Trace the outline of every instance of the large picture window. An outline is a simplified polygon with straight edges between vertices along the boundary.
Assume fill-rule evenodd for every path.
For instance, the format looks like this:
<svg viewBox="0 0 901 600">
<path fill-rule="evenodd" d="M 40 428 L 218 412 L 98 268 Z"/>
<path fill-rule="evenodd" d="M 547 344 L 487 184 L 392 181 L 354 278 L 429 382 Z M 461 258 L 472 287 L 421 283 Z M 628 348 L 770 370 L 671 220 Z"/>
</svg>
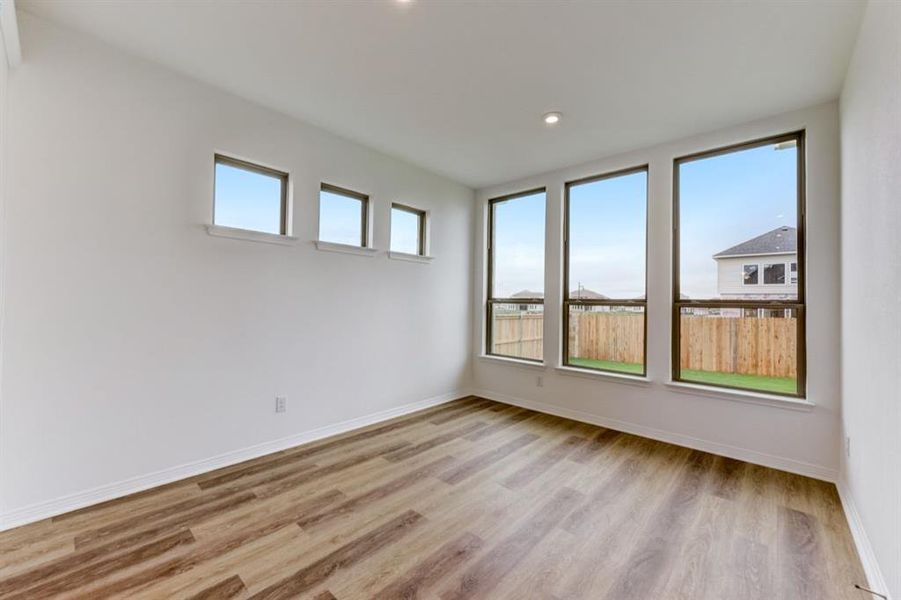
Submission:
<svg viewBox="0 0 901 600">
<path fill-rule="evenodd" d="M 800 397 L 805 397 L 804 205 L 805 199 L 804 133 L 798 132 L 676 159 L 674 166 L 674 261 L 672 378 L 677 381 Z"/>
<path fill-rule="evenodd" d="M 488 211 L 486 354 L 539 362 L 543 361 L 545 202 L 545 189 L 540 189 L 489 200 Z"/>
<path fill-rule="evenodd" d="M 640 167 L 567 183 L 565 191 L 564 272 L 563 320 L 564 326 L 563 365 L 635 375 L 646 374 L 646 251 L 647 209 L 647 167 Z"/>
</svg>

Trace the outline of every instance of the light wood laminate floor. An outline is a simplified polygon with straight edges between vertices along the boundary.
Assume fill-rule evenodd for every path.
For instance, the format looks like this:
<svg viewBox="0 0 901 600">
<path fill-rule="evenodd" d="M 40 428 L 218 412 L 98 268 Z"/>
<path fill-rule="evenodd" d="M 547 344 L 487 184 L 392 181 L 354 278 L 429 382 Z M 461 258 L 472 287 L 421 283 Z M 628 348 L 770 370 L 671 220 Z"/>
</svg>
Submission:
<svg viewBox="0 0 901 600">
<path fill-rule="evenodd" d="M 0 534 L 0 598 L 261 598 L 369 599 L 422 598 L 452 600 L 467 598 L 502 599 L 867 599 L 852 584 L 866 582 L 833 484 L 476 398 L 470 398 L 40 522 Z"/>
</svg>

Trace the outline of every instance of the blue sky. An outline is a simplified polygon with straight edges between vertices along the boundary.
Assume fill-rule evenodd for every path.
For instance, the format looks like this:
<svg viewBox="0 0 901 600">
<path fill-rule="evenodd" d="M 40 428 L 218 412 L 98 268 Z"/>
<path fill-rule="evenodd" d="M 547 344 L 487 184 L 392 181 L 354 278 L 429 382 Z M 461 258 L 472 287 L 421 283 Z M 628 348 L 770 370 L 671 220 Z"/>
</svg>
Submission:
<svg viewBox="0 0 901 600">
<path fill-rule="evenodd" d="M 410 254 L 417 254 L 419 250 L 418 246 L 419 216 L 409 211 L 392 208 L 391 213 L 391 227 L 390 250 L 397 252 L 402 252 Z"/>
<path fill-rule="evenodd" d="M 323 190 L 320 194 L 319 239 L 324 241 L 359 246 L 361 242 L 362 213 L 361 200 Z"/>
<path fill-rule="evenodd" d="M 796 170 L 797 148 L 777 149 L 772 145 L 760 147 L 681 164 L 680 223 L 681 272 L 682 292 L 693 298 L 716 298 L 717 270 L 713 254 L 782 225 L 797 226 Z M 572 187 L 571 193 L 571 260 L 570 287 L 574 289 L 579 285 L 613 298 L 633 298 L 644 294 L 645 266 L 646 177 L 643 172 Z M 544 245 L 545 195 L 541 193 L 497 204 L 495 210 L 495 239 L 494 294 L 498 297 L 508 296 L 523 290 L 544 291 Z"/>
<path fill-rule="evenodd" d="M 508 297 L 520 291 L 526 290 L 543 293 L 544 285 L 545 196 L 543 192 L 494 204 L 495 245 L 493 269 L 494 278 L 493 293 L 494 297 Z"/>
<path fill-rule="evenodd" d="M 633 299 L 645 295 L 646 213 L 647 173 L 641 172 L 573 186 L 570 191 L 570 291 L 583 287 L 617 299 Z"/>
<path fill-rule="evenodd" d="M 680 279 L 683 293 L 692 298 L 716 298 L 717 268 L 711 255 L 780 226 L 797 226 L 797 194 L 796 187 L 797 147 L 776 150 L 773 144 L 682 164 L 680 172 Z"/>
<path fill-rule="evenodd" d="M 224 164 L 215 164 L 215 224 L 225 226 L 279 234 L 281 217 L 281 182 L 279 178 L 245 170 Z"/>
</svg>

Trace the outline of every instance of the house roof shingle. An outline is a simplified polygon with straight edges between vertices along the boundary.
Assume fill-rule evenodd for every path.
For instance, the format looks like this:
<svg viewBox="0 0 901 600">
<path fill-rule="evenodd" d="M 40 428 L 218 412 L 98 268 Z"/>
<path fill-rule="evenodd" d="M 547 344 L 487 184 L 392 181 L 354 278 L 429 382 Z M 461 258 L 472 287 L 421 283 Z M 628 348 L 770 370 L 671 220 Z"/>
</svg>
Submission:
<svg viewBox="0 0 901 600">
<path fill-rule="evenodd" d="M 607 300 L 609 297 L 589 289 L 583 287 L 572 291 L 570 294 L 570 299 L 589 300 Z"/>
<path fill-rule="evenodd" d="M 795 227 L 782 226 L 722 251 L 714 255 L 714 259 L 729 256 L 764 255 L 797 252 L 797 231 Z"/>
<path fill-rule="evenodd" d="M 581 289 L 573 290 L 570 294 L 570 298 L 575 299 L 592 300 L 590 299 L 601 300 L 610 299 L 604 295 L 586 288 L 579 288 Z M 522 290 L 510 296 L 510 298 L 517 299 L 537 299 L 545 297 L 542 292 L 536 292 L 528 290 Z"/>
</svg>

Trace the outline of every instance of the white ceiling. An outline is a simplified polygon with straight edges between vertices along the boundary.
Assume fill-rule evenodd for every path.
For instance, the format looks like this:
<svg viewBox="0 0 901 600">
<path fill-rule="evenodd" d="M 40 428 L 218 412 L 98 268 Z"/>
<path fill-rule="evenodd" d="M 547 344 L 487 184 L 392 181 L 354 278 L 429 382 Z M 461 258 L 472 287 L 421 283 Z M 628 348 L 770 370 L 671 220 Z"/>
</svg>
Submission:
<svg viewBox="0 0 901 600">
<path fill-rule="evenodd" d="M 24 0 L 23 9 L 99 37 L 108 42 L 249 99 L 441 173 L 473 187 L 484 186 L 833 99 L 839 94 L 864 4 L 853 0 L 718 1 L 456 1 L 452 0 L 290 1 L 65 1 Z M 554 128 L 545 127 L 540 116 L 551 109 L 564 112 L 564 120 Z"/>
</svg>

